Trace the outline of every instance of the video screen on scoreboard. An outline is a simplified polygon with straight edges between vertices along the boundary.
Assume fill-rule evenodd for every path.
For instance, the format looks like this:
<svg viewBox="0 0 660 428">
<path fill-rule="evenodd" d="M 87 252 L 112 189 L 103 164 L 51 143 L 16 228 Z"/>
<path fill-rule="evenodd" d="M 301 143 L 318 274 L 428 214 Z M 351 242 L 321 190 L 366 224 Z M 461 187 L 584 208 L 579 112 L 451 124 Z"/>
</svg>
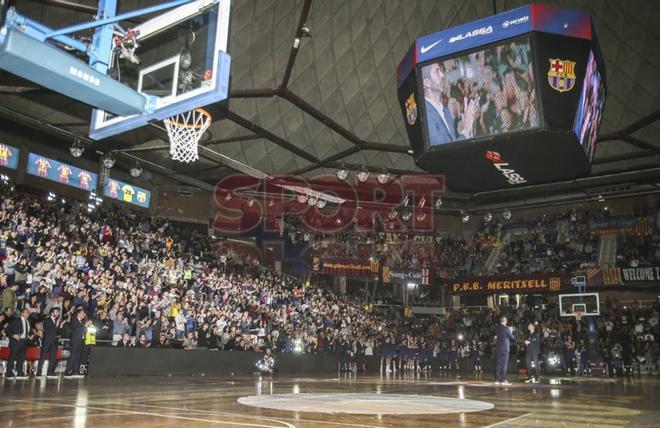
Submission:
<svg viewBox="0 0 660 428">
<path fill-rule="evenodd" d="M 593 160 L 595 152 L 598 129 L 602 116 L 606 96 L 604 84 L 601 77 L 595 55 L 590 52 L 581 95 L 575 119 L 574 129 L 579 141 L 586 153 L 589 161 Z"/>
<path fill-rule="evenodd" d="M 445 59 L 424 65 L 421 69 L 420 79 L 423 92 L 429 146 L 436 146 L 459 141 L 536 128 L 540 126 L 540 120 L 529 37 L 490 46 L 482 50 L 449 59 Z"/>
</svg>

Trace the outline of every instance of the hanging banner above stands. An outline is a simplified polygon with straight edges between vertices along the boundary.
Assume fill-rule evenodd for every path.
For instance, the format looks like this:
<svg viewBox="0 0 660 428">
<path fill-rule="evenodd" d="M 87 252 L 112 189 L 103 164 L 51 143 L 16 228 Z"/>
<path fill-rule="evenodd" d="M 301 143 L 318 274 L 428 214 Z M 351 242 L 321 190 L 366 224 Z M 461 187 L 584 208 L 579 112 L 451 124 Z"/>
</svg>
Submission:
<svg viewBox="0 0 660 428">
<path fill-rule="evenodd" d="M 535 274 L 521 274 L 496 276 L 474 277 L 457 278 L 451 282 L 451 293 L 457 295 L 496 294 L 530 294 L 558 292 L 571 286 L 570 275 L 566 273 L 539 273 Z"/>
<path fill-rule="evenodd" d="M 331 258 L 333 259 L 321 259 L 317 257 L 312 257 L 312 270 L 315 272 L 326 275 L 353 277 L 377 277 L 379 270 L 379 261 Z"/>
<path fill-rule="evenodd" d="M 33 153 L 29 153 L 27 169 L 27 173 L 32 175 L 86 191 L 92 192 L 96 190 L 98 179 L 98 174 Z"/>
<path fill-rule="evenodd" d="M 126 202 L 144 208 L 149 208 L 150 204 L 151 192 L 147 190 L 112 178 L 108 178 L 104 186 L 103 191 L 104 196 L 124 202 Z"/>
<path fill-rule="evenodd" d="M 11 169 L 17 169 L 20 156 L 20 151 L 18 148 L 5 144 L 0 143 L 0 166 Z"/>
<path fill-rule="evenodd" d="M 406 284 L 410 283 L 426 285 L 430 285 L 429 269 L 424 268 L 420 269 L 392 269 L 385 266 L 382 271 L 382 279 L 384 284 Z"/>
<path fill-rule="evenodd" d="M 660 266 L 648 266 L 644 267 L 616 268 L 602 268 L 594 267 L 586 268 L 585 271 L 587 278 L 587 288 L 596 287 L 626 285 L 640 285 L 656 283 L 660 282 Z"/>
</svg>

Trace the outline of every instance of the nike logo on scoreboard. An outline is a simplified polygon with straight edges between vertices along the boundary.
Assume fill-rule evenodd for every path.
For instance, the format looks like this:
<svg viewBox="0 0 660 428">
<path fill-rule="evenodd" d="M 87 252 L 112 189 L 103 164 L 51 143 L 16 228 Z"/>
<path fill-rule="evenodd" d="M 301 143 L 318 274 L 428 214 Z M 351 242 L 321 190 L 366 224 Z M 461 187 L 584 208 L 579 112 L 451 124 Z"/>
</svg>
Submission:
<svg viewBox="0 0 660 428">
<path fill-rule="evenodd" d="M 435 42 L 431 44 L 426 46 L 422 46 L 420 50 L 421 53 L 424 54 L 441 42 L 444 39 L 440 39 Z"/>
</svg>

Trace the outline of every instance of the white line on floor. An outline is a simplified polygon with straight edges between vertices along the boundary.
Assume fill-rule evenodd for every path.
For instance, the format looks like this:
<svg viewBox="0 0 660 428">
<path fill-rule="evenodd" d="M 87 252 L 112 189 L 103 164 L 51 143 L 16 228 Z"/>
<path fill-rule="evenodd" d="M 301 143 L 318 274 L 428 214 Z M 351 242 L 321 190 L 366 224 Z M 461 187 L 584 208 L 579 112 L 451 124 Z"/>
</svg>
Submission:
<svg viewBox="0 0 660 428">
<path fill-rule="evenodd" d="M 498 426 L 501 426 L 519 419 L 521 419 L 525 417 L 533 414 L 533 412 L 530 412 L 516 417 L 501 421 L 494 424 L 489 425 L 483 428 L 490 428 Z"/>
</svg>

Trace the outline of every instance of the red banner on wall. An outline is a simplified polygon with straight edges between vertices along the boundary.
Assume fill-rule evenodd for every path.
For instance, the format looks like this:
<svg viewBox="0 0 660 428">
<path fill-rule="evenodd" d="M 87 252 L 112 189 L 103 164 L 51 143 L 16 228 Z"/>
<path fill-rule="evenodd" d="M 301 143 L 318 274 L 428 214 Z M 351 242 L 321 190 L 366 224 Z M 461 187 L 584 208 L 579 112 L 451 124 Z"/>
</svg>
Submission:
<svg viewBox="0 0 660 428">
<path fill-rule="evenodd" d="M 349 259 L 339 259 L 335 258 L 331 259 L 321 259 L 317 257 L 313 257 L 312 262 L 312 271 L 327 275 L 353 277 L 373 277 L 378 275 L 379 269 L 379 261 L 375 260 L 374 261 Z"/>
<path fill-rule="evenodd" d="M 527 274 L 513 275 L 455 278 L 450 284 L 451 293 L 457 295 L 490 294 L 529 294 L 558 292 L 565 288 L 570 287 L 570 276 L 565 273 L 540 273 L 536 274 Z"/>
</svg>

